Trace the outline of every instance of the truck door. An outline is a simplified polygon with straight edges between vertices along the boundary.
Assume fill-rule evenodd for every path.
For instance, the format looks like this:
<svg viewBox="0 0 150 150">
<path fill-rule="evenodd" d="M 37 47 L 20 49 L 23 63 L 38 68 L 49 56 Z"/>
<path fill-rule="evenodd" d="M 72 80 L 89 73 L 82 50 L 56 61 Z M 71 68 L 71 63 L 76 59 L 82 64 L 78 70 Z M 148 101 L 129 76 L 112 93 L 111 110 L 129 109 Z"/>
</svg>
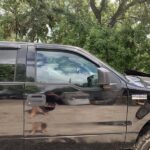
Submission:
<svg viewBox="0 0 150 150">
<path fill-rule="evenodd" d="M 24 82 L 20 82 L 23 77 L 25 77 L 24 71 L 25 67 L 24 65 L 26 57 L 22 56 L 23 49 L 23 47 L 18 48 L 10 47 L 9 46 L 5 44 L 5 48 L 0 46 L 0 149 L 5 150 L 11 149 L 18 150 L 22 150 L 23 146 L 23 122 L 24 118 L 23 113 L 23 102 L 24 104 L 23 98 L 24 86 Z M 19 67 L 22 66 L 21 68 Z"/>
<path fill-rule="evenodd" d="M 83 144 L 79 145 L 85 147 L 92 143 L 98 143 L 102 149 L 112 149 L 120 149 L 125 140 L 126 124 L 126 114 L 127 110 L 126 99 L 124 96 L 123 84 L 119 78 L 114 74 L 110 72 L 111 79 L 111 83 L 109 87 L 103 88 L 98 85 L 98 80 L 97 69 L 102 66 L 97 64 L 88 57 L 85 56 L 80 53 L 74 52 L 70 50 L 51 48 L 47 49 L 30 47 L 31 48 L 28 52 L 27 65 L 29 73 L 28 78 L 31 82 L 26 83 L 27 97 L 25 108 L 25 131 L 24 131 L 26 140 L 25 143 L 25 150 L 28 150 L 29 146 L 36 149 L 37 145 L 48 149 L 53 147 L 55 143 L 58 148 L 60 143 L 56 144 L 58 142 L 78 142 Z M 50 144 L 51 140 L 56 142 Z M 59 146 L 66 146 L 66 144 Z"/>
</svg>

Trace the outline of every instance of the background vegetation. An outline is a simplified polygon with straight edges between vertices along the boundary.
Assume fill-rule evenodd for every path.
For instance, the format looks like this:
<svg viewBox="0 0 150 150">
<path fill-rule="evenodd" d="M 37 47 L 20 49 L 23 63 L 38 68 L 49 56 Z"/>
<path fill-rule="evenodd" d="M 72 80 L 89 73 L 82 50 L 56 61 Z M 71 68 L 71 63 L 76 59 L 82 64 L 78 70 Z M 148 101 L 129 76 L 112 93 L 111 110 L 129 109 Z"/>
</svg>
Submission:
<svg viewBox="0 0 150 150">
<path fill-rule="evenodd" d="M 150 0 L 0 0 L 0 40 L 15 41 L 41 42 L 48 43 L 57 43 L 73 45 L 77 46 L 82 47 L 89 51 L 108 63 L 116 69 L 121 72 L 127 69 L 136 69 L 140 71 L 150 72 L 150 4 Z"/>
</svg>

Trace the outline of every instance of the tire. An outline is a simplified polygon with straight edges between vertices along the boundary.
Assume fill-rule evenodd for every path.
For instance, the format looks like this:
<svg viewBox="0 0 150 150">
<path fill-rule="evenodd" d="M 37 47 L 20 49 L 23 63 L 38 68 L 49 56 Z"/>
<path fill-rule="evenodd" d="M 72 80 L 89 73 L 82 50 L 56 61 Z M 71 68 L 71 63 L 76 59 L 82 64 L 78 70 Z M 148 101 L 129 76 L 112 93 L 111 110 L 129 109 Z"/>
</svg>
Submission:
<svg viewBox="0 0 150 150">
<path fill-rule="evenodd" d="M 145 132 L 147 133 L 145 134 L 139 138 L 137 142 L 134 147 L 134 150 L 150 150 L 150 131 L 147 131 L 149 132 Z"/>
</svg>

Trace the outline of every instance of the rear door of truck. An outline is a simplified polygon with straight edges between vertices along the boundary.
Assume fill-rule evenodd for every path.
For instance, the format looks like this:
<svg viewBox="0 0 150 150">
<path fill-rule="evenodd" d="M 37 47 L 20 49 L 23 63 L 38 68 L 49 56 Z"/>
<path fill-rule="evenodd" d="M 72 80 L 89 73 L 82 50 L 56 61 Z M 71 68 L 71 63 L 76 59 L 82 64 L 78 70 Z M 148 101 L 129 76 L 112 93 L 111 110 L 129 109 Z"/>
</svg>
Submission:
<svg viewBox="0 0 150 150">
<path fill-rule="evenodd" d="M 26 58 L 27 46 L 25 45 L 20 45 L 15 43 L 15 44 L 4 42 L 5 43 L 0 43 L 0 149 L 5 150 L 11 149 L 12 150 L 22 150 L 23 148 L 23 140 L 24 114 L 23 116 L 24 110 L 23 112 L 24 107 L 23 102 L 24 104 L 24 86 L 26 67 Z"/>
</svg>

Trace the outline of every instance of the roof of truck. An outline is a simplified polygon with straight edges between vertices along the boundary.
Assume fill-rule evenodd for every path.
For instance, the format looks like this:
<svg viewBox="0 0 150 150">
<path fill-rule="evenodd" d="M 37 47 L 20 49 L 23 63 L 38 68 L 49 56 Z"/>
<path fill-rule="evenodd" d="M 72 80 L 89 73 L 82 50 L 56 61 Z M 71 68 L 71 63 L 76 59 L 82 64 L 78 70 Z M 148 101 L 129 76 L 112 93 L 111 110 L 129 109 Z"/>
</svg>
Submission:
<svg viewBox="0 0 150 150">
<path fill-rule="evenodd" d="M 13 49 L 17 49 L 21 48 L 22 45 L 33 46 L 35 46 L 36 49 L 42 49 L 40 50 L 44 49 L 42 50 L 47 49 L 53 49 L 66 50 L 74 52 L 80 52 L 91 57 L 93 57 L 92 54 L 91 54 L 87 51 L 79 47 L 75 46 L 68 45 L 56 44 L 51 44 L 39 43 L 23 42 L 16 42 L 4 41 L 0 41 L 0 48 L 9 49 L 7 48 Z M 92 58 L 95 59 L 95 58 L 96 57 Z M 97 60 L 98 62 L 98 59 Z"/>
<path fill-rule="evenodd" d="M 51 49 L 53 49 L 66 50 L 74 52 L 80 52 L 85 54 L 86 56 L 93 57 L 93 59 L 97 59 L 95 57 L 87 51 L 79 47 L 69 45 L 55 44 L 51 44 L 39 43 L 23 42 L 16 42 L 4 41 L 0 41 L 0 48 L 9 49 L 7 48 L 13 49 L 17 49 L 21 48 L 22 45 L 33 46 L 35 46 L 36 49 L 42 49 L 40 50 L 44 49 L 42 50 L 48 49 L 46 50 Z M 97 61 L 99 61 L 98 58 Z"/>
<path fill-rule="evenodd" d="M 69 48 L 74 49 L 75 48 L 79 50 L 83 50 L 84 49 L 74 46 L 68 45 L 56 44 L 52 44 L 38 43 L 24 42 L 16 42 L 4 41 L 0 41 L 0 47 L 7 48 L 20 48 L 21 45 L 33 45 L 37 47 L 35 48 L 61 48 L 59 49 L 64 48 L 66 48 L 64 49 Z"/>
</svg>

